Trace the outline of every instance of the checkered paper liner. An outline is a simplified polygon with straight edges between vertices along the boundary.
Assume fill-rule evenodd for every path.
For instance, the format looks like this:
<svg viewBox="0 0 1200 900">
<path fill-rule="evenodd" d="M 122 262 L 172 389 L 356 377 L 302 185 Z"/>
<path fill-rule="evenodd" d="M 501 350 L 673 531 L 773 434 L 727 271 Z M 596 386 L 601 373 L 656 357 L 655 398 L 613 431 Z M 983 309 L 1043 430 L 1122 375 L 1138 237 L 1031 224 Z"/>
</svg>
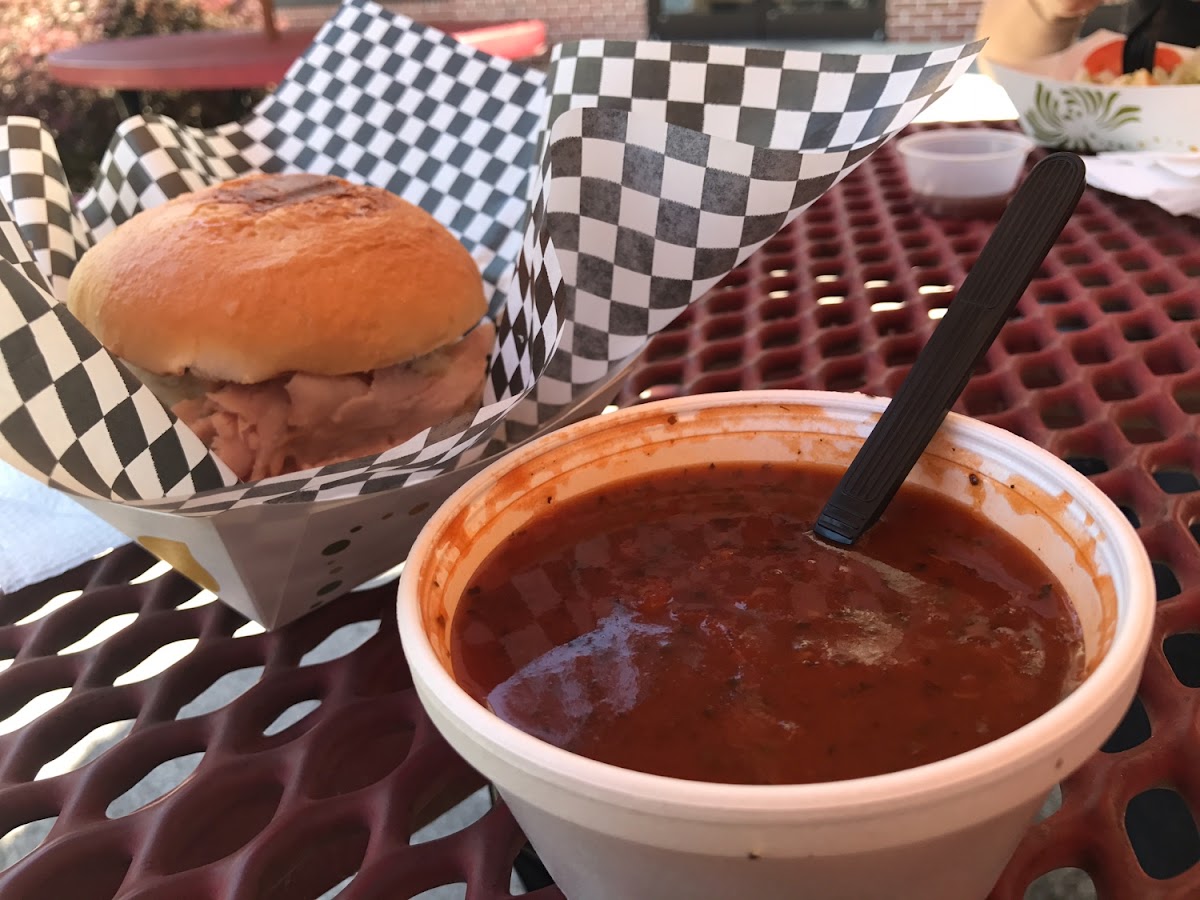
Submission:
<svg viewBox="0 0 1200 900">
<path fill-rule="evenodd" d="M 978 44 L 913 55 L 857 56 L 644 42 L 584 41 L 556 46 L 547 75 L 488 55 L 365 0 L 347 0 L 271 95 L 244 121 L 208 131 L 183 127 L 165 118 L 135 117 L 119 127 L 96 184 L 74 205 L 51 136 L 35 119 L 9 118 L 0 128 L 0 459 L 76 495 L 197 516 L 258 504 L 340 499 L 422 482 L 528 439 L 565 411 L 582 404 L 657 332 L 933 101 L 972 64 Z M 252 171 L 329 173 L 385 188 L 427 209 L 468 247 L 481 268 L 498 326 L 482 410 L 427 431 L 383 454 L 298 474 L 242 484 L 58 303 L 81 252 L 133 215 L 178 194 Z"/>
</svg>

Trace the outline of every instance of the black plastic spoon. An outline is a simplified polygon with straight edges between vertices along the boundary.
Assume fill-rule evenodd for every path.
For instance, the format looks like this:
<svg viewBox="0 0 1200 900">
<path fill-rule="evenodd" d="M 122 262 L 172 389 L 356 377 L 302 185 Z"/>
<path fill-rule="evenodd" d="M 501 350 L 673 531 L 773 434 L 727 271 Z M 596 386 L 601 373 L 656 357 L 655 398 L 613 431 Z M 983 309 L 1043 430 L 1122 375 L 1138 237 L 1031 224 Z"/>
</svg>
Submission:
<svg viewBox="0 0 1200 900">
<path fill-rule="evenodd" d="M 918 357 L 913 368 L 863 444 L 822 511 L 813 529 L 816 535 L 834 544 L 852 546 L 878 519 L 963 391 L 975 365 L 985 354 L 1074 211 L 1085 187 L 1085 166 L 1079 155 L 1055 152 L 1036 165 L 1016 193 L 934 333 Z"/>
<path fill-rule="evenodd" d="M 1168 4 L 1159 0 L 1155 2 L 1144 2 L 1140 3 L 1141 18 L 1132 25 L 1126 38 L 1122 53 L 1122 66 L 1125 75 L 1143 69 L 1153 71 L 1156 55 L 1156 50 Z"/>
</svg>

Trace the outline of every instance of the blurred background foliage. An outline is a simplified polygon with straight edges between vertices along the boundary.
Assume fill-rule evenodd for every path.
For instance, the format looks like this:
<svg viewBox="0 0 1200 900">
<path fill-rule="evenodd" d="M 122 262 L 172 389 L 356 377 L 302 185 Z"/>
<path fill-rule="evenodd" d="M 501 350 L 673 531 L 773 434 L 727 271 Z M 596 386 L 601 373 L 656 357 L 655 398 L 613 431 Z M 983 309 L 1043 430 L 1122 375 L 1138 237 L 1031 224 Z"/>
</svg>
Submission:
<svg viewBox="0 0 1200 900">
<path fill-rule="evenodd" d="M 261 10 L 256 0 L 0 0 L 0 116 L 24 115 L 38 118 L 53 132 L 72 188 L 80 192 L 89 186 L 119 122 L 118 108 L 111 93 L 65 87 L 51 80 L 45 63 L 48 53 L 83 43 L 112 38 L 213 29 L 249 29 L 261 27 Z M 242 118 L 264 93 L 256 92 L 180 92 L 143 94 L 143 108 L 191 125 L 210 127 Z"/>
</svg>

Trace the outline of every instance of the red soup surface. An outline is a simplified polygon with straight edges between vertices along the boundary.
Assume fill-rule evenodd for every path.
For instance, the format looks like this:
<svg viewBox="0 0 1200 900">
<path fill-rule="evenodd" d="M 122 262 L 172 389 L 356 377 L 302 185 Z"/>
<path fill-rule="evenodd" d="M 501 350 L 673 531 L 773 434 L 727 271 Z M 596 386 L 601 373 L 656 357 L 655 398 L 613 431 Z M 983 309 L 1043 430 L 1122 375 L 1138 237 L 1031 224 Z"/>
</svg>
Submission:
<svg viewBox="0 0 1200 900">
<path fill-rule="evenodd" d="M 1033 553 L 967 509 L 922 488 L 903 487 L 880 522 L 851 551 L 833 547 L 812 536 L 811 526 L 841 473 L 831 467 L 725 464 L 654 474 L 556 505 L 502 543 L 480 569 L 457 608 L 451 652 L 455 677 L 464 688 L 508 723 L 569 751 L 629 769 L 707 782 L 759 784 L 807 783 L 875 775 L 933 762 L 992 741 L 1043 714 L 1078 685 L 1083 672 L 1082 630 L 1061 586 Z"/>
</svg>

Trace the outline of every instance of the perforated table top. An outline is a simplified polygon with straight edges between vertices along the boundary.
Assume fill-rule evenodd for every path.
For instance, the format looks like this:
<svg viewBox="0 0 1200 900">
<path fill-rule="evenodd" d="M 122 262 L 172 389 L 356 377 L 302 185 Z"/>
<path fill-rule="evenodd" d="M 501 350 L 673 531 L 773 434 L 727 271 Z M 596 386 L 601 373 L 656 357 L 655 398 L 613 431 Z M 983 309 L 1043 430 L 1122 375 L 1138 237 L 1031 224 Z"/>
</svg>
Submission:
<svg viewBox="0 0 1200 900">
<path fill-rule="evenodd" d="M 54 822 L 41 846 L 0 874 L 3 900 L 143 898 L 309 900 L 352 877 L 342 897 L 408 898 L 441 885 L 465 883 L 471 900 L 508 897 L 510 871 L 524 840 L 502 805 L 449 837 L 410 846 L 413 829 L 480 786 L 480 779 L 439 739 L 413 694 L 392 618 L 393 585 L 352 595 L 276 633 L 264 633 L 171 571 L 160 575 L 145 551 L 128 547 L 40 585 L 0 598 L 0 835 L 49 819 Z M 1200 897 L 1200 689 L 1200 224 L 1143 204 L 1090 192 L 962 397 L 959 410 L 1015 431 L 1068 460 L 1113 498 L 1137 527 L 1153 561 L 1160 602 L 1156 634 L 1138 699 L 1103 751 L 1063 785 L 1061 808 L 1032 828 L 994 892 L 994 900 L 1019 900 L 1044 873 L 1071 867 L 1086 872 L 1103 900 Z M 930 220 L 914 210 L 897 155 L 887 146 L 652 342 L 627 381 L 621 404 L 683 394 L 766 386 L 893 393 L 989 234 L 990 222 Z M 125 792 L 162 764 L 181 758 L 195 769 L 177 789 L 138 809 L 129 810 Z M 350 653 L 329 660 L 330 635 L 379 622 L 374 634 Z M 210 687 L 226 679 L 249 688 L 221 708 L 212 708 Z M 98 735 L 105 751 L 78 758 Z M 527 896 L 559 898 L 552 886 Z"/>
</svg>

